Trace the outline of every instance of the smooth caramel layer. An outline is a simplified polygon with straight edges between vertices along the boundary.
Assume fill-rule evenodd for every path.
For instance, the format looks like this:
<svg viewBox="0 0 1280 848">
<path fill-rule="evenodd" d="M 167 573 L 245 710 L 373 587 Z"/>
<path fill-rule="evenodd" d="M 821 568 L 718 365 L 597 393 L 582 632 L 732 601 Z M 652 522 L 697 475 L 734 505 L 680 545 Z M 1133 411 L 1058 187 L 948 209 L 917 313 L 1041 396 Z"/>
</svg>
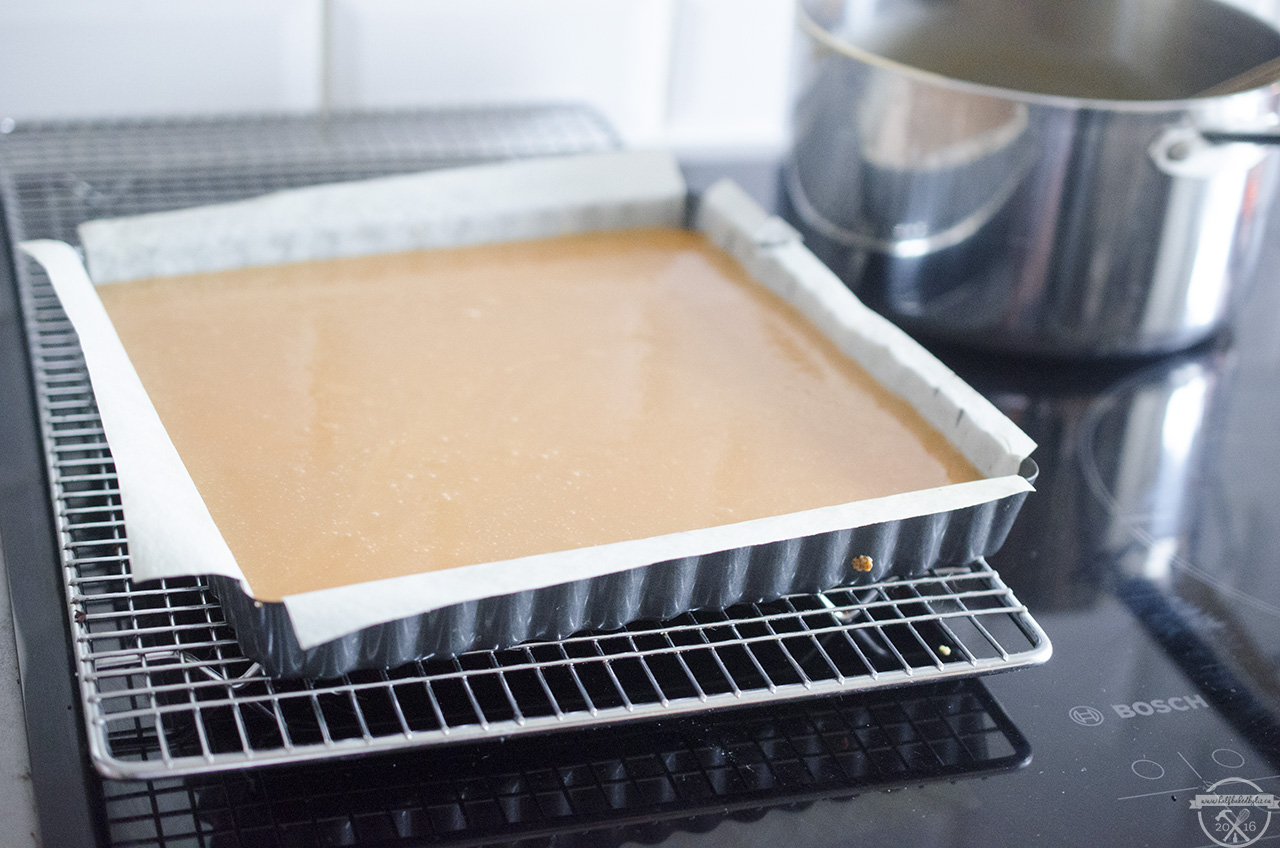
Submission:
<svg viewBox="0 0 1280 848">
<path fill-rule="evenodd" d="M 683 531 L 976 479 L 979 474 L 906 404 L 879 386 L 806 321 L 699 234 L 678 230 L 637 230 L 527 242 L 314 262 L 106 285 L 98 291 L 176 447 L 257 597 L 263 600 L 364 581 Z"/>
</svg>

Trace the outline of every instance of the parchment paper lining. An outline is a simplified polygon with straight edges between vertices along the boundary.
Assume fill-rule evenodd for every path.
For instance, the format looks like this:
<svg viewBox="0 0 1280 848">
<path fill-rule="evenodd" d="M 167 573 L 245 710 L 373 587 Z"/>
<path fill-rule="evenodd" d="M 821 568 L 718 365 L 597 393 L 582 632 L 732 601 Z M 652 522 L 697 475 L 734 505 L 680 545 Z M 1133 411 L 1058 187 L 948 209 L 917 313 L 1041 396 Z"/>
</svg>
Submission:
<svg viewBox="0 0 1280 848">
<path fill-rule="evenodd" d="M 125 353 L 92 286 L 117 281 L 287 262 L 635 227 L 684 225 L 686 189 L 674 159 L 663 153 L 615 153 L 506 163 L 284 192 L 238 203 L 87 223 L 80 228 L 92 280 L 72 247 L 52 240 L 19 245 L 45 267 L 81 342 L 119 478 L 133 575 L 138 580 L 213 573 L 231 576 L 252 592 L 178 456 Z M 283 598 L 301 647 L 312 647 L 367 627 L 462 602 L 548 586 L 702 554 L 963 508 L 1031 489 L 1016 469 L 1035 446 L 1015 425 L 902 332 L 867 309 L 807 250 L 787 224 L 769 216 L 735 185 L 723 181 L 704 194 L 695 223 L 712 241 L 732 254 L 750 273 L 794 305 L 882 383 L 901 394 L 987 477 L 978 481 L 694 531 L 382 580 Z"/>
</svg>

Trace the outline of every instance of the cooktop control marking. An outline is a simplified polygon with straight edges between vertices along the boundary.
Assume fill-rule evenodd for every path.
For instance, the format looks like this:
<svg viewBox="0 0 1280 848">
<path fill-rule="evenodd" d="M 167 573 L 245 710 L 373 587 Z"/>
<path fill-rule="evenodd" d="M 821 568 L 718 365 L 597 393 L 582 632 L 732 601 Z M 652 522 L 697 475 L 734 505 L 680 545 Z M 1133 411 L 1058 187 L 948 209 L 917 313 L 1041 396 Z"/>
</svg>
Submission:
<svg viewBox="0 0 1280 848">
<path fill-rule="evenodd" d="M 1196 776 L 1199 779 L 1203 782 L 1205 778 L 1200 773 L 1181 752 L 1177 752 L 1179 757 L 1191 770 Z"/>
<path fill-rule="evenodd" d="M 1140 759 L 1134 761 L 1131 765 L 1131 770 L 1139 777 L 1148 780 L 1156 780 L 1164 777 L 1166 773 L 1164 768 L 1160 763 L 1147 759 Z"/>
<path fill-rule="evenodd" d="M 1201 781 L 1200 785 L 1170 788 L 1118 797 L 1116 801 L 1125 801 L 1145 798 L 1179 796 L 1185 793 L 1205 792 L 1212 779 L 1205 779 L 1186 757 L 1180 752 L 1174 752 Z M 1136 776 L 1145 780 L 1159 780 L 1167 776 L 1168 772 L 1161 763 L 1141 757 L 1131 763 L 1131 770 Z M 1217 766 L 1228 769 L 1242 769 L 1247 763 L 1246 757 L 1237 750 L 1229 748 L 1217 748 L 1209 755 Z M 1252 782 L 1259 783 L 1280 778 L 1280 773 L 1251 778 Z"/>
<path fill-rule="evenodd" d="M 1119 797 L 1117 801 L 1123 801 L 1154 797 L 1166 797 L 1183 793 L 1194 792 L 1204 787 L 1201 786 L 1194 786 L 1190 787 L 1182 787 L 1171 789 Z"/>
</svg>

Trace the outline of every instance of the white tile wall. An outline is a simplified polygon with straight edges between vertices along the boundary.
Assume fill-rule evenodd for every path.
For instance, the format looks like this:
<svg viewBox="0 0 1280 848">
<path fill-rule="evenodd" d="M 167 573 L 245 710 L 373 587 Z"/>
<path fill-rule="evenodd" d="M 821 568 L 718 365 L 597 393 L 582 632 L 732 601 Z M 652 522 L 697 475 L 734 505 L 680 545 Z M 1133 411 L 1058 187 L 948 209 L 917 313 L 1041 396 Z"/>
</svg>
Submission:
<svg viewBox="0 0 1280 848">
<path fill-rule="evenodd" d="M 729 146 L 779 147 L 784 143 L 790 90 L 789 75 L 794 26 L 794 0 L 682 0 L 675 30 L 668 119 L 665 127 L 668 143 L 679 148 L 713 148 Z"/>
<path fill-rule="evenodd" d="M 484 103 L 532 100 L 571 100 L 588 102 L 600 107 L 629 138 L 648 139 L 660 135 L 664 121 L 673 9 L 671 0 L 369 0 L 334 0 L 332 23 L 332 92 L 334 105 L 387 106 L 447 103 Z"/>
<path fill-rule="evenodd" d="M 320 104 L 320 8 L 316 0 L 5 0 L 0 5 L 0 115 L 23 118 L 313 109 Z"/>
<path fill-rule="evenodd" d="M 31 118 L 319 109 L 323 105 L 369 107 L 563 100 L 592 102 L 611 118 L 631 143 L 693 149 L 757 148 L 781 145 L 784 135 L 793 0 L 0 0 L 0 117 Z"/>
</svg>

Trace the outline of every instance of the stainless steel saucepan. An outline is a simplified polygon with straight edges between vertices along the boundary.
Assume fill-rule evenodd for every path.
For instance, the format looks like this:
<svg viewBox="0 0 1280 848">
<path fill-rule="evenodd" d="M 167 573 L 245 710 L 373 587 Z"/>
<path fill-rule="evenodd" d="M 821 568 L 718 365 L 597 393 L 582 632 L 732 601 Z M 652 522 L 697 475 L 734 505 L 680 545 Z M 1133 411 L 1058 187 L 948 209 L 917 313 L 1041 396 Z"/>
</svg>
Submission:
<svg viewBox="0 0 1280 848">
<path fill-rule="evenodd" d="M 1280 121 L 1280 84 L 1263 84 L 1229 94 L 1203 94 L 1280 55 L 1280 0 L 1003 0 L 800 0 L 799 25 L 805 45 L 794 112 L 794 144 L 785 170 L 787 212 L 809 243 L 865 301 L 912 330 L 993 348 L 1054 356 L 1081 357 L 1148 354 L 1188 347 L 1223 326 L 1242 283 L 1252 277 L 1265 212 L 1274 193 L 1277 171 L 1270 133 Z"/>
</svg>

